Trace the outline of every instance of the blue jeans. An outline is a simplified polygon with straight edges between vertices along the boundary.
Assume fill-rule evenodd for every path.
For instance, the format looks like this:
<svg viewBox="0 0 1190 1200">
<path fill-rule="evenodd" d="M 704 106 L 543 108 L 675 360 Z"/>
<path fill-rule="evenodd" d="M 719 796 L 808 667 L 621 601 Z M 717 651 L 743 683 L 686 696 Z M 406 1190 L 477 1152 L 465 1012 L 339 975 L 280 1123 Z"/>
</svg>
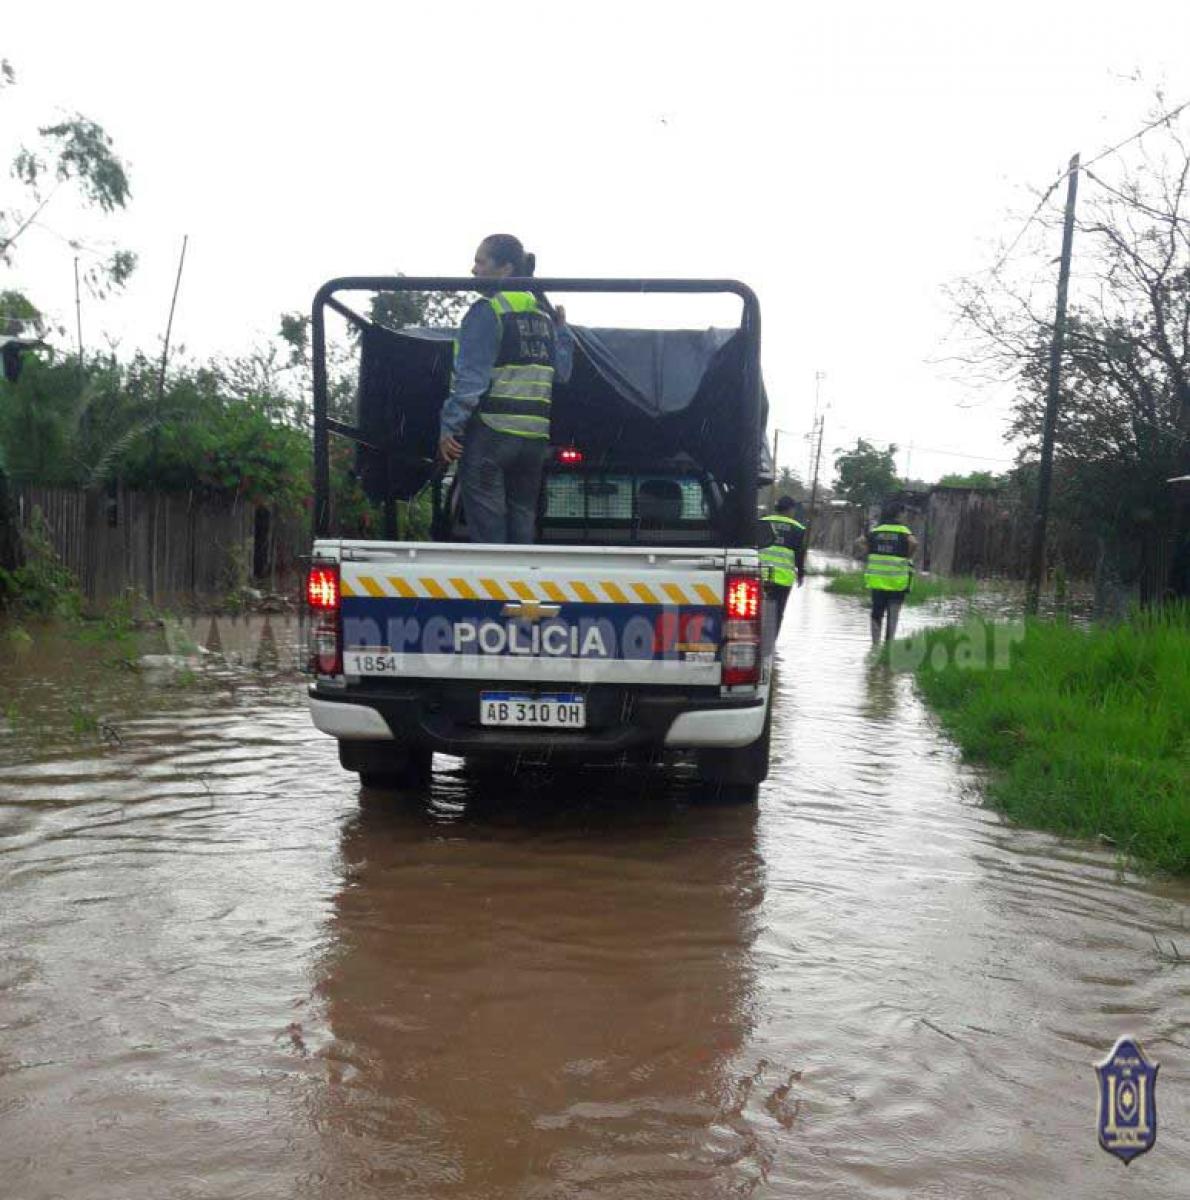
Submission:
<svg viewBox="0 0 1190 1200">
<path fill-rule="evenodd" d="M 472 542 L 495 544 L 530 544 L 535 541 L 537 506 L 543 468 L 549 442 L 543 438 L 530 438 L 497 432 L 476 416 L 468 425 L 464 439 L 464 451 L 460 466 L 460 485 L 469 538 Z"/>
</svg>

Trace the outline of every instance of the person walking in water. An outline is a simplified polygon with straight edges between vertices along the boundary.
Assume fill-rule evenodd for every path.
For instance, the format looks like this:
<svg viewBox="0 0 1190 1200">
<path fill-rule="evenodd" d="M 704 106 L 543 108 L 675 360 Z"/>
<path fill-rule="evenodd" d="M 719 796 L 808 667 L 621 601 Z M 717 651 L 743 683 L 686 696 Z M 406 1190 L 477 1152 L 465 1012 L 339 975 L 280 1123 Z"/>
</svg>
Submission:
<svg viewBox="0 0 1190 1200">
<path fill-rule="evenodd" d="M 499 234 L 486 237 L 476 251 L 472 274 L 481 281 L 482 296 L 465 314 L 455 344 L 452 383 L 440 417 L 439 458 L 445 463 L 458 462 L 462 501 L 471 542 L 494 544 L 526 544 L 534 542 L 537 503 L 549 441 L 551 404 L 554 381 L 568 381 L 573 359 L 573 341 L 561 306 L 552 313 L 533 292 L 500 290 L 501 279 L 533 276 L 536 258 L 512 235 Z"/>
<path fill-rule="evenodd" d="M 774 542 L 760 551 L 762 575 L 776 604 L 778 633 L 782 622 L 786 604 L 795 581 L 798 587 L 803 586 L 805 575 L 806 545 L 806 527 L 799 517 L 796 503 L 789 495 L 782 495 L 775 504 L 775 511 L 761 519 L 772 527 Z"/>
<path fill-rule="evenodd" d="M 883 505 L 879 524 L 857 539 L 854 546 L 854 555 L 865 559 L 864 584 L 871 592 L 871 636 L 873 645 L 879 645 L 883 629 L 885 640 L 890 641 L 895 637 L 902 603 L 910 588 L 912 576 L 912 560 L 917 550 L 917 540 L 904 522 L 905 510 L 903 503 L 893 501 Z"/>
</svg>

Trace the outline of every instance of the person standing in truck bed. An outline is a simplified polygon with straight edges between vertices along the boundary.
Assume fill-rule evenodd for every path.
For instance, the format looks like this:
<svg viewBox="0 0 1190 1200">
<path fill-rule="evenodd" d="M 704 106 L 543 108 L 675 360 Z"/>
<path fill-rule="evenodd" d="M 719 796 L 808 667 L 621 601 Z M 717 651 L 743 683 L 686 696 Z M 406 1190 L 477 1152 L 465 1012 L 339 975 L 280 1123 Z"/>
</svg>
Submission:
<svg viewBox="0 0 1190 1200">
<path fill-rule="evenodd" d="M 526 544 L 534 542 L 538 494 L 549 443 L 552 392 L 555 380 L 568 381 L 573 359 L 573 340 L 560 307 L 552 314 L 533 292 L 500 290 L 500 279 L 533 276 L 536 258 L 512 235 L 487 236 L 476 251 L 472 274 L 481 281 L 482 298 L 472 305 L 463 319 L 455 345 L 452 385 L 440 418 L 439 456 L 445 463 L 459 461 L 459 480 L 470 541 L 491 544 Z"/>
</svg>

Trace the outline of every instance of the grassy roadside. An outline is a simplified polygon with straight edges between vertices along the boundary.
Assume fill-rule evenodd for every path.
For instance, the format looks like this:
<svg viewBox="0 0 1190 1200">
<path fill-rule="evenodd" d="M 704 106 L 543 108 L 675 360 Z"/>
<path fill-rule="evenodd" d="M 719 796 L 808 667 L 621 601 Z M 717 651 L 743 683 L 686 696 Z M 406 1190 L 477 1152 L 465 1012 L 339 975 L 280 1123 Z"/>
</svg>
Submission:
<svg viewBox="0 0 1190 1200">
<path fill-rule="evenodd" d="M 969 597 L 974 595 L 978 585 L 977 580 L 972 577 L 927 576 L 919 574 L 914 577 L 912 587 L 905 602 L 910 605 L 919 605 L 938 598 L 955 597 Z M 865 586 L 862 571 L 846 571 L 831 574 L 825 590 L 831 594 L 868 598 L 869 592 Z"/>
<path fill-rule="evenodd" d="M 961 651 L 963 629 L 949 626 L 922 634 L 930 646 L 916 670 L 916 685 L 969 759 L 992 768 L 987 794 L 990 803 L 1018 822 L 1065 834 L 1106 839 L 1141 867 L 1190 875 L 1190 605 L 1178 609 L 1142 615 L 1125 624 L 1086 631 L 1061 623 L 1030 622 L 1002 668 L 964 669 Z"/>
</svg>

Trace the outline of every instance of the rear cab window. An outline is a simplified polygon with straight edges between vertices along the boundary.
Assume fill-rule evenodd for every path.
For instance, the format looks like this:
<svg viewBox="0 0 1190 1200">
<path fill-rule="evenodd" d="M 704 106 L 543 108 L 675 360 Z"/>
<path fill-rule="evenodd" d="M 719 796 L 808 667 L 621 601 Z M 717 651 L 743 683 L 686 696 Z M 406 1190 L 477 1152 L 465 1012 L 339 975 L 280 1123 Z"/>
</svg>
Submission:
<svg viewBox="0 0 1190 1200">
<path fill-rule="evenodd" d="M 541 542 L 552 544 L 714 544 L 714 490 L 709 481 L 695 474 L 672 471 L 579 470 L 550 466 L 545 474 L 539 529 Z"/>
</svg>

